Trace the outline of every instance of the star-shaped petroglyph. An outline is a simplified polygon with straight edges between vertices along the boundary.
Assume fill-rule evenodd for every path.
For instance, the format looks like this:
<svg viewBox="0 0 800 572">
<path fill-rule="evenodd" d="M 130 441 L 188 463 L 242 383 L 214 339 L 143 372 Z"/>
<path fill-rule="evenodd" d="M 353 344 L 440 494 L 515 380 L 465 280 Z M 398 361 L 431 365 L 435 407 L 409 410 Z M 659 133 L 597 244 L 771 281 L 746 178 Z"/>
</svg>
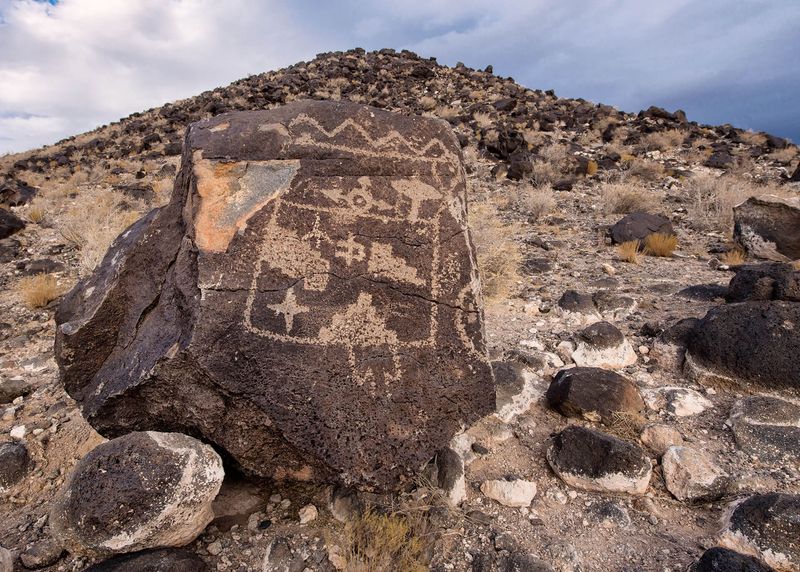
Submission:
<svg viewBox="0 0 800 572">
<path fill-rule="evenodd" d="M 287 290 L 283 301 L 279 304 L 271 305 L 267 305 L 267 308 L 271 309 L 277 314 L 282 314 L 285 320 L 287 333 L 290 333 L 293 327 L 294 318 L 297 314 L 304 313 L 310 310 L 310 308 L 298 303 L 292 287 Z"/>
<path fill-rule="evenodd" d="M 346 241 L 338 241 L 335 252 L 335 256 L 344 258 L 348 266 L 352 265 L 355 262 L 359 262 L 364 260 L 366 256 L 366 250 L 363 245 L 355 241 L 355 239 L 351 234 Z"/>
</svg>

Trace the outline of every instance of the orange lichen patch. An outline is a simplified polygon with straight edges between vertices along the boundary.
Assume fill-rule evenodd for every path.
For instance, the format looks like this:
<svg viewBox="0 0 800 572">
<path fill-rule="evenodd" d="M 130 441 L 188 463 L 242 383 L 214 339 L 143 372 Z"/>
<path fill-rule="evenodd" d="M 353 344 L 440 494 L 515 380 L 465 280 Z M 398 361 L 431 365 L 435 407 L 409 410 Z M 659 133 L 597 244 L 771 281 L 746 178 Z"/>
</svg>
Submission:
<svg viewBox="0 0 800 572">
<path fill-rule="evenodd" d="M 293 161 L 232 162 L 205 160 L 200 152 L 196 152 L 194 159 L 194 172 L 197 182 L 197 189 L 201 200 L 199 211 L 195 224 L 195 242 L 203 252 L 225 252 L 235 234 L 245 228 L 248 220 L 271 200 L 279 194 L 288 189 L 300 163 Z"/>
<path fill-rule="evenodd" d="M 218 132 L 226 130 L 230 127 L 230 123 L 226 122 L 218 125 L 209 129 L 209 131 L 214 132 Z"/>
</svg>

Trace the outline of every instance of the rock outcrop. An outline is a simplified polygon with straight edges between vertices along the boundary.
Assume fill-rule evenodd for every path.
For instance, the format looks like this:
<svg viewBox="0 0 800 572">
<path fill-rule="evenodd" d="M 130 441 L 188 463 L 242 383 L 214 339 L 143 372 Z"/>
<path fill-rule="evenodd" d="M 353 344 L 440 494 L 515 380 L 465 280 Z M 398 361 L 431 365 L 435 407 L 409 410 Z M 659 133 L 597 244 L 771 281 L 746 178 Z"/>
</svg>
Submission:
<svg viewBox="0 0 800 572">
<path fill-rule="evenodd" d="M 439 120 L 391 113 L 353 103 L 295 102 L 279 109 L 226 114 L 192 125 L 187 132 L 182 164 L 170 204 L 147 215 L 118 238 L 95 274 L 69 292 L 57 313 L 56 353 L 66 391 L 78 401 L 87 420 L 106 437 L 141 429 L 180 431 L 219 444 L 248 471 L 273 478 L 323 479 L 335 476 L 347 482 L 391 489 L 448 443 L 458 428 L 494 411 L 493 378 L 484 347 L 479 283 L 466 218 L 466 189 L 458 142 L 447 125 Z"/>
<path fill-rule="evenodd" d="M 790 261 L 800 259 L 800 198 L 795 197 L 787 199 L 770 195 L 752 197 L 734 208 L 734 238 L 749 254 L 758 258 L 780 261 Z"/>
</svg>

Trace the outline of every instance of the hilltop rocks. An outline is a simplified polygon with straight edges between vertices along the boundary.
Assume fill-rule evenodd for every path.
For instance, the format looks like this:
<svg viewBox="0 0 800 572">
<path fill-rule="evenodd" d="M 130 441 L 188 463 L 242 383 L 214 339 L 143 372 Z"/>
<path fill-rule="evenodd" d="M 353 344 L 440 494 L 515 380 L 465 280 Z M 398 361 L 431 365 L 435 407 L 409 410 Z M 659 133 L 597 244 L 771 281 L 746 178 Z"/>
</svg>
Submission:
<svg viewBox="0 0 800 572">
<path fill-rule="evenodd" d="M 625 216 L 612 226 L 610 230 L 610 234 L 613 244 L 619 244 L 631 241 L 643 241 L 651 234 L 658 233 L 670 235 L 675 235 L 674 230 L 669 220 L 662 216 L 643 212 L 634 212 Z"/>
<path fill-rule="evenodd" d="M 645 494 L 652 474 L 651 461 L 640 447 L 604 433 L 573 425 L 556 434 L 549 442 L 546 451 L 546 458 L 553 471 L 568 485 L 585 490 L 603 492 L 620 492 L 634 494 Z"/>
<path fill-rule="evenodd" d="M 176 433 L 134 432 L 98 446 L 79 462 L 56 500 L 50 514 L 50 526 L 54 535 L 72 552 L 100 555 L 129 552 L 158 547 L 182 546 L 192 541 L 213 518 L 212 503 L 220 488 L 224 474 L 221 459 L 212 448 L 190 437 Z"/>
<path fill-rule="evenodd" d="M 4 239 L 25 228 L 25 222 L 21 219 L 11 212 L 3 208 L 0 208 L 0 239 Z"/>
<path fill-rule="evenodd" d="M 793 572 L 800 569 L 800 496 L 776 493 L 752 496 L 733 506 L 725 527 L 720 537 L 720 545 L 744 554 L 757 556 L 779 572 Z"/>
<path fill-rule="evenodd" d="M 800 405 L 773 396 L 748 396 L 736 402 L 733 407 L 728 421 L 738 445 L 743 451 L 764 461 L 781 464 L 786 463 L 796 465 L 800 464 Z"/>
<path fill-rule="evenodd" d="M 796 359 L 800 352 L 800 304 L 781 301 L 728 304 L 711 309 L 698 323 L 689 338 L 685 367 L 689 376 L 702 383 L 717 380 L 750 384 L 767 389 L 800 388 L 800 360 Z"/>
<path fill-rule="evenodd" d="M 662 464 L 664 479 L 667 489 L 679 500 L 714 500 L 723 495 L 729 482 L 729 475 L 714 463 L 712 459 L 702 451 L 689 447 L 671 446 L 662 457 Z"/>
<path fill-rule="evenodd" d="M 26 446 L 23 442 L 15 441 L 10 442 L 0 443 L 0 492 L 3 492 L 21 480 L 27 472 L 30 464 L 30 456 Z"/>
<path fill-rule="evenodd" d="M 462 427 L 495 410 L 492 374 L 484 348 L 479 284 L 466 217 L 465 183 L 458 142 L 445 122 L 417 116 L 407 116 L 349 103 L 305 101 L 268 111 L 230 113 L 192 125 L 187 133 L 182 164 L 171 203 L 145 217 L 119 237 L 96 272 L 67 295 L 57 313 L 56 353 L 66 391 L 77 400 L 86 419 L 104 435 L 113 436 L 137 429 L 173 430 L 200 436 L 223 447 L 247 471 L 276 478 L 325 479 L 336 476 L 349 483 L 392 489 L 430 459 Z"/>
<path fill-rule="evenodd" d="M 770 195 L 751 197 L 743 203 L 734 207 L 734 240 L 744 248 L 750 255 L 760 258 L 779 261 L 790 261 L 800 259 L 800 198 L 782 198 Z"/>
<path fill-rule="evenodd" d="M 549 406 L 568 417 L 578 417 L 593 421 L 600 421 L 608 425 L 615 423 L 615 415 L 623 414 L 634 415 L 638 414 L 645 408 L 645 404 L 635 384 L 617 373 L 599 368 L 585 367 L 578 367 L 559 371 L 554 378 L 545 395 Z"/>
</svg>

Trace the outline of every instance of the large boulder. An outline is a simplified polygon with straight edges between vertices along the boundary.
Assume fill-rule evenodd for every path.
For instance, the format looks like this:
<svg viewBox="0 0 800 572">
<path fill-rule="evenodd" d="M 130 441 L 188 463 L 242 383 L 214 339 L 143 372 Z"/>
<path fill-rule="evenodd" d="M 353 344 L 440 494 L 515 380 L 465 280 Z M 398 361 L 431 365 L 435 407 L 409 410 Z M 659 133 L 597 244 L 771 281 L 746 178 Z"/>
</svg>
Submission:
<svg viewBox="0 0 800 572">
<path fill-rule="evenodd" d="M 100 555 L 130 552 L 160 547 L 174 547 L 186 545 L 197 537 L 213 518 L 212 503 L 220 489 L 224 475 L 221 458 L 212 448 L 188 436 L 174 433 L 135 432 L 99 445 L 78 463 L 53 504 L 49 520 L 52 533 L 72 552 Z"/>
<path fill-rule="evenodd" d="M 800 197 L 786 198 L 768 195 L 753 197 L 734 207 L 734 240 L 751 255 L 760 258 L 779 261 L 788 261 L 800 259 Z"/>
<path fill-rule="evenodd" d="M 728 420 L 737 444 L 741 450 L 767 463 L 784 464 L 792 466 L 800 466 L 800 405 L 774 396 L 755 395 L 744 397 L 735 403 Z"/>
<path fill-rule="evenodd" d="M 796 359 L 800 352 L 800 304 L 782 301 L 728 304 L 711 309 L 698 323 L 689 338 L 685 367 L 690 378 L 702 382 L 715 382 L 748 384 L 768 389 L 800 388 L 800 360 Z"/>
<path fill-rule="evenodd" d="M 620 244 L 631 241 L 644 241 L 649 235 L 657 233 L 671 235 L 676 234 L 670 222 L 667 218 L 659 215 L 642 212 L 634 212 L 625 216 L 612 226 L 609 231 L 613 244 Z"/>
<path fill-rule="evenodd" d="M 200 436 L 223 447 L 246 471 L 275 478 L 322 479 L 336 477 L 349 483 L 386 488 L 398 486 L 403 477 L 421 468 L 460 428 L 495 410 L 492 374 L 484 346 L 479 280 L 466 219 L 466 186 L 458 142 L 447 124 L 435 119 L 391 113 L 351 103 L 299 101 L 275 110 L 228 113 L 190 126 L 171 203 L 147 215 L 119 237 L 94 275 L 75 286 L 57 312 L 56 354 L 65 388 L 78 402 L 86 419 L 101 433 L 111 437 L 136 429 L 169 430 Z"/>
<path fill-rule="evenodd" d="M 633 382 L 615 372 L 599 368 L 587 367 L 575 367 L 559 371 L 555 376 L 545 395 L 549 406 L 568 417 L 578 417 L 593 421 L 599 421 L 607 425 L 613 425 L 621 414 L 635 416 L 644 410 L 645 404 L 637 387 Z"/>
<path fill-rule="evenodd" d="M 4 239 L 25 228 L 25 222 L 14 214 L 4 208 L 0 207 L 0 239 Z"/>
<path fill-rule="evenodd" d="M 698 561 L 691 567 L 691 572 L 774 572 L 774 570 L 757 559 L 746 555 L 740 554 L 732 550 L 720 547 L 714 547 L 705 551 Z"/>
<path fill-rule="evenodd" d="M 725 297 L 727 302 L 731 303 L 749 301 L 757 301 L 780 300 L 796 302 L 800 302 L 800 271 L 794 269 L 791 264 L 773 262 L 745 265 L 737 268 L 735 276 L 731 280 Z"/>
</svg>

